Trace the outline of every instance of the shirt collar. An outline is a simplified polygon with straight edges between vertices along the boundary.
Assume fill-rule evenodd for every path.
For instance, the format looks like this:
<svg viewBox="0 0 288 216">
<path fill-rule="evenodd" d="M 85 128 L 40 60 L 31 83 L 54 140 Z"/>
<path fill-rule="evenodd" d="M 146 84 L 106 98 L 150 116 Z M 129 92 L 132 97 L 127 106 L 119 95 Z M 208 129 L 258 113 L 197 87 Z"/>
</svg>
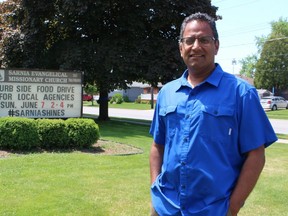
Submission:
<svg viewBox="0 0 288 216">
<path fill-rule="evenodd" d="M 208 83 L 216 87 L 218 87 L 219 84 L 222 77 L 224 73 L 221 67 L 218 63 L 215 63 L 215 69 L 213 71 L 205 81 L 202 82 L 204 83 Z M 182 75 L 179 80 L 180 81 L 179 84 L 178 90 L 182 87 L 187 86 L 191 87 L 187 80 L 188 74 L 188 70 L 186 69 Z"/>
</svg>

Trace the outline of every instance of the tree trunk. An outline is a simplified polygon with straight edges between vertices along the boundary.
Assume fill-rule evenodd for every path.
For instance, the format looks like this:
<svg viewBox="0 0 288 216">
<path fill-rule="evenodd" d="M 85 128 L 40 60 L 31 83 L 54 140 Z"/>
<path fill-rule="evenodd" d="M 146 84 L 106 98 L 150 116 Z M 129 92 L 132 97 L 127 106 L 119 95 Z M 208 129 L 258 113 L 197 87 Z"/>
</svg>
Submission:
<svg viewBox="0 0 288 216">
<path fill-rule="evenodd" d="M 154 109 L 154 89 L 152 85 L 151 87 L 151 102 L 150 100 L 151 104 L 151 109 Z"/>
<path fill-rule="evenodd" d="M 108 95 L 108 91 L 106 90 L 102 91 L 100 91 L 99 100 L 97 101 L 99 105 L 99 113 L 98 120 L 105 121 L 109 120 L 110 119 L 108 115 L 108 102 L 109 100 Z"/>
</svg>

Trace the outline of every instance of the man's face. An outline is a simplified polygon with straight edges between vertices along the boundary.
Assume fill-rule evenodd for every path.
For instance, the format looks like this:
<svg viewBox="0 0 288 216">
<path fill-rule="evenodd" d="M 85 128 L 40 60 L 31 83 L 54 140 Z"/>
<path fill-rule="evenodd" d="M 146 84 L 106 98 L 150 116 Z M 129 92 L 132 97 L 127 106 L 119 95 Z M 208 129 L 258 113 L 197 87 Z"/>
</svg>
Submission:
<svg viewBox="0 0 288 216">
<path fill-rule="evenodd" d="M 188 23 L 183 33 L 184 40 L 179 44 L 180 52 L 184 62 L 187 66 L 189 71 L 196 74 L 205 73 L 211 72 L 215 66 L 214 62 L 216 53 L 217 54 L 219 46 L 219 42 L 214 40 L 212 30 L 207 22 L 199 21 L 195 20 Z"/>
</svg>

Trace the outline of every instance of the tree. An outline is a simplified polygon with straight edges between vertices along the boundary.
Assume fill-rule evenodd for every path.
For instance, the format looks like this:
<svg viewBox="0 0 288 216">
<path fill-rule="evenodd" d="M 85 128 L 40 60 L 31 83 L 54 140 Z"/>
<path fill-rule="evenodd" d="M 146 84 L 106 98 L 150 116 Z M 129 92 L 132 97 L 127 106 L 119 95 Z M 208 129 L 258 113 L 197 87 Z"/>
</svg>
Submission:
<svg viewBox="0 0 288 216">
<path fill-rule="evenodd" d="M 255 80 L 255 86 L 258 88 L 263 88 L 271 90 L 275 90 L 276 94 L 280 91 L 288 89 L 288 57 L 287 59 L 288 53 L 288 24 L 287 19 L 280 18 L 278 22 L 272 22 L 272 31 L 263 45 L 263 48 L 261 53 L 260 58 L 256 65 Z"/>
<path fill-rule="evenodd" d="M 259 37 L 257 37 L 255 38 L 256 42 L 257 50 L 258 48 L 257 53 L 249 55 L 238 62 L 240 62 L 242 66 L 240 72 L 241 75 L 244 75 L 251 78 L 255 78 L 256 65 L 258 61 L 258 55 L 259 57 L 261 53 L 266 40 L 267 40 L 267 37 L 263 36 Z"/>
<path fill-rule="evenodd" d="M 216 18 L 216 7 L 211 6 L 211 0 L 200 1 L 196 0 L 155 0 L 151 1 L 135 0 L 122 1 L 118 0 L 88 0 L 84 1 L 76 0 L 52 0 L 34 1 L 22 0 L 15 21 L 21 24 L 21 48 L 22 52 L 19 56 L 23 67 L 49 69 L 84 70 L 84 78 L 86 83 L 95 83 L 100 93 L 99 104 L 100 104 L 99 119 L 104 120 L 109 119 L 108 112 L 108 93 L 116 88 L 125 88 L 133 81 L 147 81 L 154 86 L 159 82 L 164 83 L 180 75 L 184 67 L 180 58 L 178 46 L 178 37 L 180 25 L 185 16 L 194 12 L 201 11 L 206 12 Z M 8 56 L 10 66 L 18 65 Z M 16 40 L 14 44 L 20 44 Z"/>
<path fill-rule="evenodd" d="M 84 90 L 87 94 L 92 95 L 96 95 L 94 94 L 98 93 L 98 90 L 96 86 L 94 85 L 90 85 L 92 84 L 87 83 L 84 88 Z M 94 102 L 94 101 L 92 98 L 92 106 Z"/>
<path fill-rule="evenodd" d="M 255 54 L 251 55 L 250 55 L 246 57 L 245 58 L 240 60 L 240 62 L 242 65 L 242 67 L 239 73 L 241 74 L 239 75 L 243 75 L 250 78 L 254 78 L 255 73 L 255 69 L 257 61 L 257 55 Z"/>
<path fill-rule="evenodd" d="M 21 54 L 22 56 L 21 41 L 21 36 L 19 24 L 18 22 L 14 22 L 15 18 L 19 15 L 18 11 L 20 0 L 8 0 L 1 3 L 0 4 L 0 67 L 4 67 L 10 64 L 9 58 L 6 58 L 9 56 L 14 59 L 13 63 L 16 67 L 20 67 L 22 65 L 21 58 L 22 60 Z"/>
</svg>

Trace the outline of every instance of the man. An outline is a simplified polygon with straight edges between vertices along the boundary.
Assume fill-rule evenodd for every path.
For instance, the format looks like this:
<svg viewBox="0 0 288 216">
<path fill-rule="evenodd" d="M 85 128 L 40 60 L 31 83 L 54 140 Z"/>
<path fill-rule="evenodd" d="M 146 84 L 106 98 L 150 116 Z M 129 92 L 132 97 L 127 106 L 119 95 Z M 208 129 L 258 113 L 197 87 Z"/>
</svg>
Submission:
<svg viewBox="0 0 288 216">
<path fill-rule="evenodd" d="M 150 158 L 151 191 L 152 203 L 152 215 L 166 216 L 171 215 L 200 216 L 224 216 L 229 215 L 236 216 L 248 196 L 254 187 L 263 168 L 265 161 L 264 148 L 275 142 L 277 138 L 265 113 L 260 104 L 256 89 L 244 81 L 237 78 L 233 75 L 223 71 L 219 65 L 215 64 L 214 60 L 219 48 L 218 35 L 214 19 L 204 13 L 196 13 L 186 18 L 182 23 L 179 44 L 180 52 L 187 69 L 180 78 L 165 85 L 159 93 L 153 120 L 150 131 L 154 139 L 151 149 Z"/>
</svg>

